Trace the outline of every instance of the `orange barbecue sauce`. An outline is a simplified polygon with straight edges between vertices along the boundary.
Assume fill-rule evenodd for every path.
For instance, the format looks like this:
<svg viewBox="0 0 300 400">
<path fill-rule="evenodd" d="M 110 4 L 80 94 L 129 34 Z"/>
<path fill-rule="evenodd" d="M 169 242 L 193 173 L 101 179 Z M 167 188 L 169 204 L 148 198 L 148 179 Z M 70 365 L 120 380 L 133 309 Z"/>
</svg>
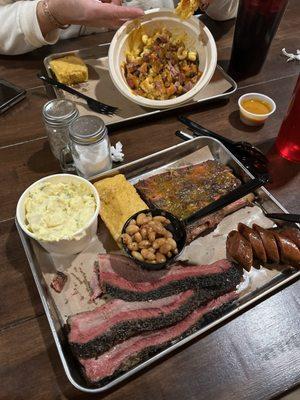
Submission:
<svg viewBox="0 0 300 400">
<path fill-rule="evenodd" d="M 267 102 L 257 99 L 256 99 L 252 98 L 254 99 L 249 99 L 242 101 L 242 107 L 247 111 L 254 114 L 258 114 L 260 115 L 267 114 L 271 111 L 271 107 Z"/>
</svg>

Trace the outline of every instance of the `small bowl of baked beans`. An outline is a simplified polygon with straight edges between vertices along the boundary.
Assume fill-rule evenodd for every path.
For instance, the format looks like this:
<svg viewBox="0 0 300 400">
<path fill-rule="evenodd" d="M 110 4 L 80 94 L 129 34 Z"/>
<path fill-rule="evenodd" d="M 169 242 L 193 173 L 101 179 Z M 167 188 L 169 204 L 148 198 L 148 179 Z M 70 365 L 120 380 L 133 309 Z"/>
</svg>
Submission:
<svg viewBox="0 0 300 400">
<path fill-rule="evenodd" d="M 166 211 L 158 209 L 149 209 L 147 210 L 139 211 L 127 220 L 122 230 L 121 239 L 123 248 L 127 255 L 143 268 L 151 270 L 159 270 L 174 262 L 182 250 L 185 244 L 186 238 L 185 230 L 181 221 L 171 214 Z"/>
</svg>

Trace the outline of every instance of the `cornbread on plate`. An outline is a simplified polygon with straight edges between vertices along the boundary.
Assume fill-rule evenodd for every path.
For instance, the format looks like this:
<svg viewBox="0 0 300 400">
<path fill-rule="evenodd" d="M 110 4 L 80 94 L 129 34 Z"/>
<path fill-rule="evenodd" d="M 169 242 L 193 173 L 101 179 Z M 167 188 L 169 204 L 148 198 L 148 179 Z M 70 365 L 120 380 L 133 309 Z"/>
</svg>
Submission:
<svg viewBox="0 0 300 400">
<path fill-rule="evenodd" d="M 111 178 L 106 178 L 93 184 L 98 192 L 101 202 L 100 210 L 99 212 L 101 217 L 114 239 L 118 242 L 124 225 L 128 218 L 137 212 L 149 208 L 142 199 L 141 199 L 133 185 L 132 186 L 121 173 Z"/>
<path fill-rule="evenodd" d="M 61 83 L 69 85 L 85 82 L 88 80 L 88 70 L 87 66 L 81 58 L 75 55 L 68 55 L 61 58 L 54 59 L 49 62 L 51 68 L 55 75 L 57 80 Z"/>
</svg>

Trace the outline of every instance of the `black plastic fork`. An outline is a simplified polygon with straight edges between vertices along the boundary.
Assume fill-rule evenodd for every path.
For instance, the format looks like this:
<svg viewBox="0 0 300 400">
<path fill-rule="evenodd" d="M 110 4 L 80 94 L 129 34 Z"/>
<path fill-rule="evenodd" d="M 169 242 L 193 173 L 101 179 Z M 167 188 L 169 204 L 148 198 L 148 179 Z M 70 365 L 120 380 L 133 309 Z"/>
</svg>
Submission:
<svg viewBox="0 0 300 400">
<path fill-rule="evenodd" d="M 55 86 L 65 91 L 83 99 L 86 100 L 88 106 L 91 110 L 101 114 L 107 115 L 111 115 L 115 113 L 116 112 L 118 108 L 105 104 L 86 95 L 76 90 L 71 87 L 59 82 L 56 80 L 52 78 L 48 77 L 45 76 L 40 73 L 37 74 L 37 75 L 39 79 L 40 79 L 49 84 L 53 86 Z"/>
</svg>

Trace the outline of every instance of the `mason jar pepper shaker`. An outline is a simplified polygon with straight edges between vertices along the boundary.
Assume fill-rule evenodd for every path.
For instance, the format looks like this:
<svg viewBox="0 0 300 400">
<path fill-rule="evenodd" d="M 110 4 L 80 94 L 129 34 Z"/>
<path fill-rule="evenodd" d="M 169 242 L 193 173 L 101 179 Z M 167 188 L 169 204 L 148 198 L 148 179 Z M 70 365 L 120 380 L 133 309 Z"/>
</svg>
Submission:
<svg viewBox="0 0 300 400">
<path fill-rule="evenodd" d="M 68 100 L 58 99 L 48 101 L 43 108 L 43 117 L 46 130 L 51 150 L 54 156 L 58 159 L 60 159 L 61 150 L 68 144 L 69 140 L 69 127 L 70 123 L 76 119 L 79 114 L 78 110 L 73 102 Z"/>
</svg>

